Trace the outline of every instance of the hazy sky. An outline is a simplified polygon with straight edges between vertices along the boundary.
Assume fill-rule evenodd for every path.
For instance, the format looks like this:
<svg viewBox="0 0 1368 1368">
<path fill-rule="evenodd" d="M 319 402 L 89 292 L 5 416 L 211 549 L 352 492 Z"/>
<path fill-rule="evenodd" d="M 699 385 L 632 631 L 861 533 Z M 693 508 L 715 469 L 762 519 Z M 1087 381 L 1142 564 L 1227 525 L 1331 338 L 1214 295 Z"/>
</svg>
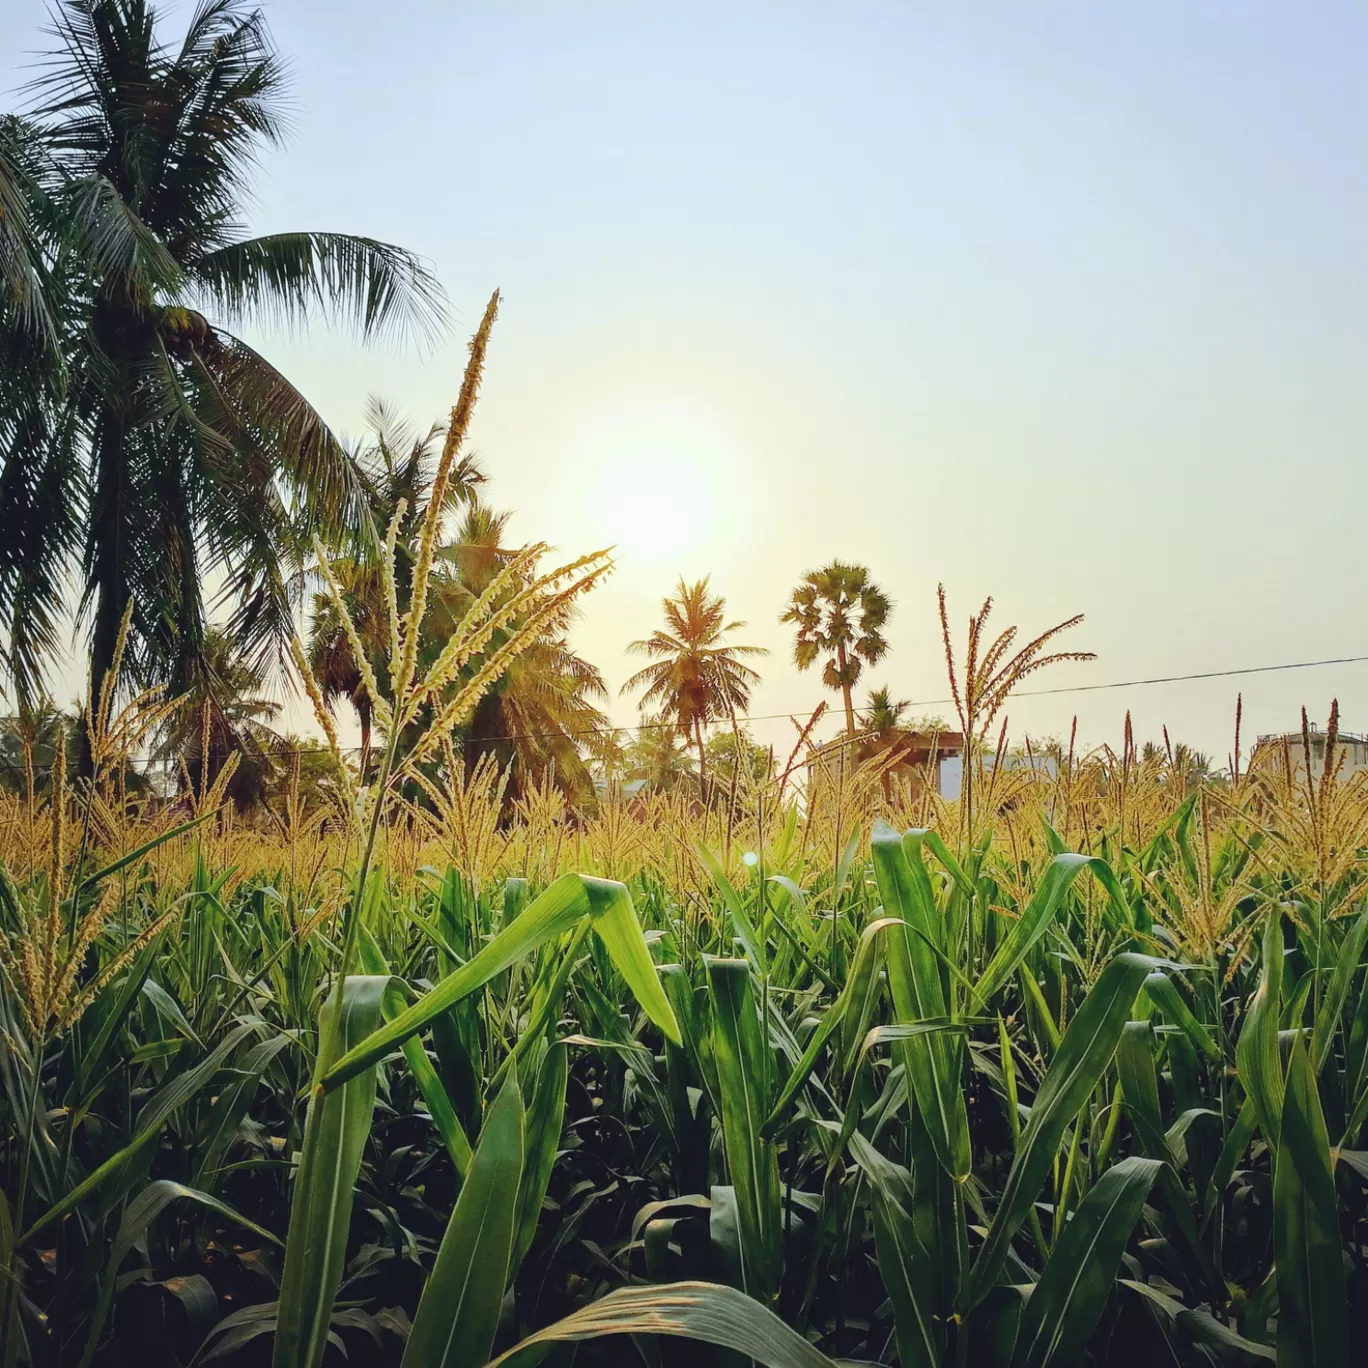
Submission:
<svg viewBox="0 0 1368 1368">
<path fill-rule="evenodd" d="M 473 437 L 519 539 L 547 539 L 570 555 L 616 540 L 621 568 L 588 602 L 576 642 L 617 685 L 633 667 L 622 647 L 652 629 L 675 578 L 710 573 L 751 641 L 773 648 L 754 712 L 808 711 L 822 694 L 817 674 L 797 675 L 778 613 L 801 572 L 834 556 L 863 561 L 895 599 L 890 655 L 871 680 L 919 702 L 946 695 L 934 589 L 943 579 L 958 620 L 992 592 L 1002 621 L 1031 629 L 1085 611 L 1075 642 L 1100 658 L 1039 679 L 1046 687 L 1368 653 L 1361 594 L 1368 501 L 1368 9 L 1353 3 L 861 3 L 677 4 L 266 0 L 273 33 L 295 69 L 296 131 L 287 150 L 264 160 L 254 228 L 341 228 L 395 240 L 428 256 L 450 293 L 458 322 L 435 355 L 359 346 L 327 331 L 256 339 L 340 429 L 358 433 L 365 395 L 380 393 L 426 424 L 453 402 L 467 337 L 495 285 L 506 294 Z M 1142 736 L 1169 730 L 1225 757 L 1239 687 L 1251 733 L 1293 726 L 1302 701 L 1321 719 L 1338 693 L 1346 726 L 1368 728 L 1368 665 L 1016 702 L 1012 731 L 1066 732 L 1075 710 L 1084 739 L 1117 742 L 1127 706 Z M 44 16 L 38 0 L 4 0 L 0 82 L 18 85 Z M 783 745 L 791 726 L 758 724 L 757 735 Z"/>
</svg>

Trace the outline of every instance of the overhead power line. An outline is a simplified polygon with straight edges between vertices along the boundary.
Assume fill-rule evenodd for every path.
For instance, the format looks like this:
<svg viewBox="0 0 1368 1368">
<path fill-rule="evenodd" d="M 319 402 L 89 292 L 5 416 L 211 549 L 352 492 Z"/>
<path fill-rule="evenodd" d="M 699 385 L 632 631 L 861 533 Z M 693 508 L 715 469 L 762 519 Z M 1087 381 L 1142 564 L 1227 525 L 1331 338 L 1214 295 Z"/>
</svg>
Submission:
<svg viewBox="0 0 1368 1368">
<path fill-rule="evenodd" d="M 1363 655 L 1142 678 L 1014 692 L 1012 698 L 1056 696 L 1291 671 L 1331 666 L 1368 663 L 1368 655 Z M 481 743 L 550 739 L 561 736 L 611 735 L 659 730 L 675 730 L 675 722 L 657 722 L 582 728 L 551 732 L 522 732 L 474 738 Z M 735 720 L 739 723 L 792 719 L 798 715 L 792 711 L 769 714 L 737 714 Z M 905 706 L 909 708 L 948 706 L 955 702 L 951 697 L 910 701 Z M 299 747 L 282 747 L 263 752 L 273 757 L 310 753 Z M 343 747 L 347 753 L 360 754 L 361 746 Z M 144 757 L 133 764 L 149 764 L 159 757 Z M 856 713 L 867 714 L 869 709 L 856 708 Z M 6 762 L 11 768 L 15 762 Z"/>
</svg>

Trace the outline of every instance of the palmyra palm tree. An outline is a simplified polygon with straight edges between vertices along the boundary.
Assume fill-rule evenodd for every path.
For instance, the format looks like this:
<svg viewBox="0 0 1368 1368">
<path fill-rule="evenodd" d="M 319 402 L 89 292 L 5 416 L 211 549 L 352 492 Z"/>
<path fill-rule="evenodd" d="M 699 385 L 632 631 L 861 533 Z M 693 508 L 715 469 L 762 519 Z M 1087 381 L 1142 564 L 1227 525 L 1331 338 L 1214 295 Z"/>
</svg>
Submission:
<svg viewBox="0 0 1368 1368">
<path fill-rule="evenodd" d="M 779 621 L 797 626 L 793 660 L 800 671 L 805 671 L 821 657 L 826 657 L 822 675 L 825 687 L 842 692 L 848 734 L 853 737 L 857 730 L 852 691 L 862 675 L 864 663 L 876 664 L 889 649 L 882 632 L 893 607 L 885 593 L 871 580 L 866 567 L 835 561 L 806 575 L 793 592 L 789 605 Z"/>
<path fill-rule="evenodd" d="M 211 573 L 221 581 L 232 639 L 259 659 L 291 631 L 290 569 L 306 555 L 305 532 L 364 541 L 371 533 L 363 486 L 346 452 L 302 393 L 228 326 L 258 320 L 297 322 L 319 309 L 352 319 L 367 338 L 395 328 L 430 334 L 443 318 L 441 289 L 414 255 L 369 238 L 313 231 L 246 238 L 240 226 L 251 172 L 261 147 L 281 141 L 284 70 L 258 11 L 240 0 L 205 0 L 179 42 L 165 41 L 148 0 L 65 0 L 54 10 L 55 49 L 33 87 L 35 111 L 0 138 L 0 200 L 23 202 L 0 247 L 0 526 L 0 631 L 7 635 L 6 666 L 21 694 L 32 692 L 52 645 L 69 570 L 78 565 L 82 610 L 89 625 L 93 689 L 99 694 L 127 603 L 135 603 L 128 658 L 134 678 L 183 691 L 203 673 L 209 610 L 202 585 Z M 7 363 L 16 355 L 38 358 L 17 370 Z"/>
<path fill-rule="evenodd" d="M 690 584 L 681 579 L 674 594 L 661 601 L 667 627 L 629 645 L 631 653 L 648 656 L 653 661 L 626 681 L 621 692 L 645 689 L 639 703 L 653 706 L 694 744 L 699 767 L 700 785 L 706 785 L 705 727 L 724 719 L 734 720 L 749 707 L 751 690 L 761 677 L 742 660 L 768 654 L 765 648 L 726 642 L 726 636 L 747 626 L 743 621 L 725 621 L 725 598 L 710 592 L 708 577 Z"/>
</svg>

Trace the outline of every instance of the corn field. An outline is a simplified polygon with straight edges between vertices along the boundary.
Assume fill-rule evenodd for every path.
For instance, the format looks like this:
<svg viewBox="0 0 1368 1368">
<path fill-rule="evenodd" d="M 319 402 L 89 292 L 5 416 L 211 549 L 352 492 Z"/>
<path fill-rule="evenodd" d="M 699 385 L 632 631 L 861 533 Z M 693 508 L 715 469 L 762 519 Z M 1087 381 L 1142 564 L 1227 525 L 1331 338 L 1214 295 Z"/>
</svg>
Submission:
<svg viewBox="0 0 1368 1368">
<path fill-rule="evenodd" d="M 212 788 L 178 811 L 123 793 L 117 752 L 155 720 L 155 700 L 137 700 L 114 717 L 95 709 L 96 775 L 5 798 L 0 814 L 4 1179 L 0 1240 L 6 1365 L 401 1363 L 416 1368 L 572 1357 L 667 1363 L 699 1352 L 783 1367 L 851 1359 L 891 1365 L 1252 1362 L 1347 1364 L 1365 1341 L 1368 1160 L 1367 786 L 1329 772 L 1313 781 L 1286 751 L 1191 793 L 1164 758 L 1106 751 L 1042 770 L 990 772 L 970 813 L 919 785 L 884 785 L 875 765 L 799 794 L 781 775 L 743 782 L 708 807 L 682 797 L 606 801 L 586 820 L 541 794 L 502 819 L 498 774 L 431 768 L 384 807 L 285 812 L 275 829 L 237 826 Z"/>
</svg>

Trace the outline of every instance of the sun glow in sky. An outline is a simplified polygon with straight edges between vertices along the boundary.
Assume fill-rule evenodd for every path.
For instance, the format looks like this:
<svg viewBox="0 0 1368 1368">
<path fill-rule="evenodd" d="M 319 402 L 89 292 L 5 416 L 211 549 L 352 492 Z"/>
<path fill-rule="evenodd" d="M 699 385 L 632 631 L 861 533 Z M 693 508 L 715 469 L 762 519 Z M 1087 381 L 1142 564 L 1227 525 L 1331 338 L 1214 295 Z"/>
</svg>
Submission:
<svg viewBox="0 0 1368 1368">
<path fill-rule="evenodd" d="M 616 542 L 618 571 L 587 599 L 574 642 L 617 686 L 635 666 L 624 645 L 651 632 L 675 580 L 709 575 L 750 642 L 771 648 L 752 711 L 808 714 L 823 694 L 817 673 L 797 674 L 779 612 L 801 573 L 834 557 L 864 562 L 894 600 L 888 659 L 863 682 L 948 713 L 934 593 L 944 580 L 957 624 L 993 593 L 996 622 L 1031 630 L 1084 611 L 1071 643 L 1100 657 L 1047 676 L 1050 687 L 1368 653 L 1362 610 L 1368 493 L 1368 9 L 1358 0 L 1295 6 L 1275 0 L 909 4 L 904 0 L 704 0 L 685 6 L 556 1 L 263 0 L 268 23 L 295 76 L 288 146 L 265 156 L 250 218 L 255 231 L 338 227 L 404 244 L 432 261 L 457 314 L 450 335 L 425 353 L 389 342 L 365 349 L 338 332 L 247 332 L 341 431 L 359 434 L 366 395 L 381 394 L 422 425 L 450 411 L 470 334 L 493 287 L 505 292 L 472 436 L 517 539 L 549 541 L 565 559 Z M 1346 728 L 1368 730 L 1368 665 L 1012 702 L 1012 732 L 1067 734 L 1075 710 L 1084 742 L 1118 744 L 1127 707 L 1141 739 L 1170 734 L 1226 757 L 1237 689 L 1245 689 L 1245 734 L 1293 728 L 1303 701 L 1322 720 L 1337 693 Z M 20 85 L 42 40 L 45 0 L 4 0 L 0 84 Z M 783 719 L 756 730 L 786 752 L 794 733 Z"/>
<path fill-rule="evenodd" d="M 751 472 L 746 455 L 723 431 L 687 411 L 645 409 L 625 412 L 586 428 L 569 446 L 559 466 L 561 479 L 574 485 L 565 495 L 580 502 L 580 524 L 593 545 L 614 545 L 622 574 L 672 572 L 685 565 L 708 565 L 731 559 L 738 540 L 744 535 Z"/>
</svg>

